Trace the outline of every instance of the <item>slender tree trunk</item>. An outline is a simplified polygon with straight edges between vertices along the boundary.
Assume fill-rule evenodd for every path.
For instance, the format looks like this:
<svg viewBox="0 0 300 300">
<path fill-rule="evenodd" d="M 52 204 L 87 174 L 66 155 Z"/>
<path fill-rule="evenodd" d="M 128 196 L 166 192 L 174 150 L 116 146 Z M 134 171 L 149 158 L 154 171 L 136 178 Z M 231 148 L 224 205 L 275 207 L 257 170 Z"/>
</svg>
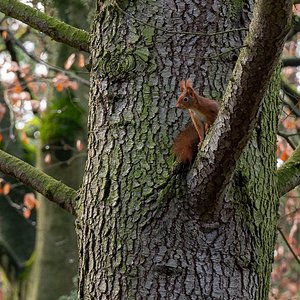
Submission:
<svg viewBox="0 0 300 300">
<path fill-rule="evenodd" d="M 39 299 L 48 300 L 58 299 L 60 296 L 69 294 L 74 288 L 74 280 L 77 276 L 78 266 L 77 240 L 74 223 L 74 217 L 64 211 L 40 195 L 40 207 L 38 211 L 37 236 L 34 264 L 29 279 L 28 286 L 29 286 L 26 297 L 27 300 Z M 44 145 L 50 147 L 50 151 L 46 153 L 40 149 L 38 165 L 43 171 L 73 188 L 77 189 L 81 184 L 86 156 L 81 156 L 72 160 L 70 164 L 66 164 L 61 157 L 57 158 L 57 156 L 64 156 L 68 155 L 69 151 L 60 150 L 60 155 L 56 155 L 58 151 L 51 150 L 53 146 L 54 150 L 58 145 L 53 145 L 51 140 L 46 140 L 41 148 L 44 149 Z M 80 20 L 79 16 L 86 12 L 83 4 L 79 1 L 54 1 L 55 9 L 60 19 L 75 26 L 88 27 L 87 20 Z M 52 52 L 50 58 L 51 63 L 58 66 L 63 66 L 69 55 L 75 52 L 73 48 L 63 44 L 58 44 L 52 41 L 51 46 Z M 68 105 L 73 107 L 77 97 L 80 101 L 82 105 L 86 103 L 87 93 L 87 88 L 82 88 L 78 91 L 72 92 L 59 93 L 53 90 L 49 90 L 49 104 L 56 98 L 70 97 Z M 72 126 L 67 122 L 71 119 L 66 117 L 63 124 L 56 124 L 59 129 L 67 131 Z M 51 154 L 52 160 L 51 164 L 45 164 L 45 154 Z M 83 132 L 78 132 L 77 138 L 82 138 Z M 67 104 L 62 111 L 64 114 L 67 110 Z M 77 140 L 72 140 L 73 147 Z M 43 125 L 49 128 L 49 123 Z M 71 135 L 71 132 L 65 133 L 65 135 Z M 56 127 L 56 132 L 60 131 Z M 50 113 L 54 114 L 51 109 Z M 81 118 L 85 119 L 86 115 Z M 56 141 L 60 140 L 59 136 Z M 74 153 L 70 155 L 78 155 Z"/>
<path fill-rule="evenodd" d="M 198 212 L 191 208 L 186 182 L 186 168 L 175 172 L 174 159 L 170 152 L 173 138 L 188 120 L 187 113 L 174 109 L 179 90 L 179 80 L 191 78 L 200 92 L 214 98 L 221 98 L 238 54 L 236 48 L 241 46 L 245 35 L 244 30 L 215 35 L 179 34 L 186 31 L 210 33 L 248 26 L 253 4 L 251 0 L 246 2 L 230 1 L 225 5 L 222 1 L 164 1 L 151 2 L 136 1 L 129 4 L 118 4 L 98 1 L 98 9 L 91 40 L 92 72 L 89 121 L 89 153 L 83 185 L 81 199 L 84 204 L 83 213 L 78 223 L 80 262 L 79 299 L 267 299 L 274 244 L 278 201 L 274 176 L 275 164 L 275 139 L 277 103 L 276 97 L 267 96 L 259 113 L 259 122 L 225 193 L 216 200 L 213 209 L 201 206 Z M 277 85 L 270 85 L 269 94 L 274 96 Z M 210 56 L 215 59 L 207 60 L 204 56 Z"/>
<path fill-rule="evenodd" d="M 77 275 L 78 261 L 77 247 L 74 225 L 74 217 L 41 196 L 39 198 L 41 203 L 38 212 L 37 233 L 34 262 L 29 278 L 26 299 L 30 300 L 35 299 L 51 300 L 70 293 L 74 288 L 74 279 Z M 70 166 L 58 165 L 48 169 L 43 160 L 44 154 L 39 160 L 39 165 L 41 169 L 46 171 L 50 175 L 73 187 L 78 187 L 80 184 L 80 176 L 83 171 L 84 158 L 74 160 Z"/>
<path fill-rule="evenodd" d="M 22 300 L 26 290 L 26 282 L 24 274 L 27 273 L 27 270 L 30 259 L 34 249 L 35 237 L 35 225 L 23 217 L 22 212 L 11 204 L 8 198 L 1 194 L 0 199 L 0 261 L 1 267 L 10 283 L 10 291 L 4 295 L 11 298 L 8 299 L 15 299 Z M 7 152 L 26 161 L 30 161 L 30 156 L 24 150 L 23 146 L 17 134 L 13 140 L 10 130 L 3 130 L 2 134 L 3 138 L 3 143 L 1 143 L 1 148 Z M 9 196 L 12 202 L 16 204 L 22 204 L 24 195 L 27 193 L 32 192 L 32 190 L 22 185 L 15 187 L 10 191 Z M 11 120 L 8 108 L 6 113 L 1 121 L 1 129 L 9 128 L 14 120 Z M 12 178 L 1 174 L 1 178 L 8 181 L 11 184 L 15 183 Z M 4 99 L 3 91 L 0 87 L 1 99 L 1 104 L 6 105 L 3 99 Z"/>
</svg>

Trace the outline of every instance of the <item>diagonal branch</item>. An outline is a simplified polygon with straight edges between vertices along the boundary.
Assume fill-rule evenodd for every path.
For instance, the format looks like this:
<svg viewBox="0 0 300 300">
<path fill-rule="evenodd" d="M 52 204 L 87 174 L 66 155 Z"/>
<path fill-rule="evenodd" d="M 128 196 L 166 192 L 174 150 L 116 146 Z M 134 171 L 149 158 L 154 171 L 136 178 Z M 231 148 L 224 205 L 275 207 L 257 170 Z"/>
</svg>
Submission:
<svg viewBox="0 0 300 300">
<path fill-rule="evenodd" d="M 86 31 L 76 28 L 54 18 L 33 8 L 18 1 L 14 0 L 0 0 L 0 11 L 9 16 L 19 20 L 35 29 L 44 33 L 56 41 L 64 43 L 70 46 L 83 51 L 89 52 L 89 35 Z"/>
<path fill-rule="evenodd" d="M 209 136 L 206 140 L 189 175 L 188 180 L 189 189 L 194 197 L 196 203 L 200 205 L 214 203 L 216 199 L 222 192 L 230 180 L 235 169 L 237 163 L 244 148 L 248 142 L 256 121 L 257 113 L 272 75 L 278 63 L 285 37 L 290 27 L 291 20 L 292 4 L 290 0 L 269 0 L 271 1 L 258 0 L 255 5 L 253 17 L 245 43 L 247 47 L 242 49 L 237 62 L 231 79 L 227 87 L 219 115 L 211 131 Z"/>
<path fill-rule="evenodd" d="M 283 76 L 281 76 L 281 87 L 284 92 L 291 100 L 296 107 L 299 104 L 300 100 L 300 94 L 297 89 L 293 84 L 289 83 L 287 79 Z"/>
<path fill-rule="evenodd" d="M 289 249 L 292 254 L 299 265 L 300 265 L 300 260 L 296 253 L 295 252 L 287 239 L 284 234 L 282 230 L 280 230 L 282 229 L 278 227 L 278 230 L 281 236 Z"/>
<path fill-rule="evenodd" d="M 21 160 L 1 150 L 0 151 L 0 171 L 7 175 L 11 176 L 15 178 L 21 182 L 31 187 L 40 193 L 51 201 L 55 203 L 62 208 L 74 215 L 76 215 L 76 209 L 75 204 L 77 197 L 77 192 L 73 189 L 58 181 L 44 173 L 36 168 Z"/>
<path fill-rule="evenodd" d="M 14 39 L 13 34 L 10 32 L 8 32 L 8 34 L 6 38 L 4 38 L 2 34 L 5 31 L 0 28 L 0 34 L 2 35 L 2 39 L 5 45 L 6 49 L 10 55 L 11 56 L 11 60 L 15 62 L 19 67 L 20 65 L 19 60 L 17 54 L 15 50 Z M 16 74 L 18 79 L 21 85 L 23 85 L 24 91 L 28 92 L 30 95 L 31 99 L 33 99 L 33 96 L 31 91 L 28 86 L 26 81 L 21 75 L 20 71 L 18 70 L 17 69 Z"/>
<path fill-rule="evenodd" d="M 278 192 L 280 197 L 294 188 L 300 184 L 300 144 L 294 151 L 290 158 L 277 170 L 278 186 Z"/>
<path fill-rule="evenodd" d="M 282 59 L 282 63 L 283 67 L 298 67 L 300 64 L 300 58 L 296 57 L 287 57 L 289 58 L 284 58 Z"/>
</svg>

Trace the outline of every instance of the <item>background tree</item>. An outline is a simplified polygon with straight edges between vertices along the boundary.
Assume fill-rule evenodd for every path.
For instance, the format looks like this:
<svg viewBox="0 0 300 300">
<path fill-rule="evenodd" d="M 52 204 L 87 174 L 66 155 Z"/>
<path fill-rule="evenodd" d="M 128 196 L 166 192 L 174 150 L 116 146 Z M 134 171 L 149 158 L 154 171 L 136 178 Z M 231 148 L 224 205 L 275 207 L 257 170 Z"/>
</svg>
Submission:
<svg viewBox="0 0 300 300">
<path fill-rule="evenodd" d="M 163 297 L 173 299 L 180 298 L 267 299 L 277 220 L 278 195 L 287 191 L 287 183 L 281 183 L 278 190 L 275 169 L 275 136 L 279 103 L 276 93 L 278 89 L 278 72 L 274 73 L 288 28 L 291 3 L 282 1 L 257 1 L 247 39 L 243 34 L 252 14 L 252 2 L 222 4 L 214 2 L 210 7 L 206 1 L 197 5 L 193 3 L 161 1 L 150 5 L 143 3 L 124 4 L 98 2 L 91 38 L 91 80 L 88 157 L 79 202 L 74 203 L 75 193 L 60 183 L 2 153 L 0 164 L 2 171 L 15 176 L 31 185 L 50 199 L 71 212 L 77 214 L 78 224 L 80 266 L 79 299 Z M 179 77 L 192 79 L 204 94 L 218 99 L 224 92 L 220 114 L 194 163 L 190 168 L 178 168 L 169 151 L 175 132 L 187 118 L 175 111 L 171 99 L 176 99 Z M 22 20 L 55 38 L 87 51 L 85 32 L 68 27 L 70 34 L 64 36 L 64 25 L 26 8 L 24 18 L 19 13 L 21 5 L 14 1 L 1 1 L 0 10 Z M 297 172 L 288 172 L 291 165 L 287 163 L 280 171 L 280 178 L 295 179 Z M 38 17 L 47 23 L 42 29 L 34 19 Z M 243 46 L 237 61 L 234 50 Z M 218 65 L 206 60 L 218 57 Z M 299 180 L 290 180 L 295 186 Z"/>
<path fill-rule="evenodd" d="M 3 121 L 2 127 L 11 129 L 7 133 L 13 133 L 14 137 L 3 135 L 2 143 L 4 148 L 23 153 L 23 146 L 27 151 L 32 148 L 31 143 L 41 133 L 43 143 L 41 153 L 37 153 L 38 159 L 38 164 L 44 166 L 43 171 L 51 173 L 55 177 L 77 189 L 81 180 L 85 157 L 85 153 L 78 153 L 77 145 L 83 147 L 82 125 L 85 113 L 82 106 L 87 100 L 87 88 L 81 87 L 80 91 L 74 91 L 75 82 L 70 81 L 63 73 L 72 74 L 61 67 L 54 66 L 63 66 L 67 69 L 73 69 L 83 59 L 83 55 L 72 53 L 74 49 L 62 44 L 55 43 L 41 37 L 39 33 L 28 30 L 28 26 L 20 25 L 6 17 L 2 17 L 1 32 L 4 46 L 1 55 L 1 74 L 5 73 L 3 66 L 4 57 L 7 65 L 15 63 L 14 71 L 10 66 L 10 74 L 16 73 L 14 82 L 7 83 L 2 79 L 5 87 L 6 101 L 10 105 L 6 115 L 14 117 L 6 127 Z M 74 287 L 73 281 L 77 273 L 77 251 L 74 227 L 74 218 L 52 204 L 42 201 L 39 206 L 37 243 L 33 254 L 35 219 L 28 215 L 31 211 L 24 207 L 22 197 L 16 197 L 20 191 L 24 190 L 24 186 L 12 185 L 10 195 L 3 195 L 10 202 L 2 201 L 1 210 L 3 217 L 3 246 L 7 250 L 1 255 L 6 273 L 12 284 L 15 299 L 58 299 L 59 295 L 68 294 Z M 80 25 L 87 27 L 87 19 L 83 22 L 76 14 L 84 12 L 85 6 L 73 1 L 72 9 L 68 9 L 67 21 L 71 23 L 80 21 Z M 17 128 L 19 123 L 16 119 L 28 119 L 27 113 L 20 113 L 26 103 L 35 104 L 35 117 L 29 121 L 23 130 L 13 130 L 15 123 Z M 47 7 L 41 6 L 39 2 L 33 5 L 46 9 L 48 13 L 52 14 L 58 11 L 64 20 L 65 2 Z M 49 87 L 47 95 L 38 93 L 38 85 L 46 82 L 50 83 L 55 81 L 55 93 Z M 46 112 L 41 113 L 39 107 L 42 99 L 52 99 Z M 48 70 L 41 79 L 33 70 L 42 68 Z M 17 144 L 19 134 L 22 138 L 23 144 Z M 21 97 L 26 92 L 30 97 L 25 99 Z M 7 252 L 12 260 L 4 259 Z M 32 153 L 30 163 L 35 164 Z M 73 84 L 71 88 L 67 88 L 66 84 Z M 82 82 L 88 83 L 87 79 L 82 78 Z M 33 45 L 31 51 L 28 45 Z M 15 234 L 10 234 L 13 229 Z M 19 102 L 20 106 L 15 105 Z M 19 112 L 17 117 L 17 108 Z"/>
<path fill-rule="evenodd" d="M 85 153 L 78 153 L 76 143 L 85 143 L 85 131 L 86 115 L 85 106 L 87 106 L 88 92 L 88 87 L 80 83 L 80 89 L 75 90 L 60 87 L 59 80 L 53 89 L 49 89 L 48 96 L 48 110 L 43 113 L 40 131 L 41 142 L 38 160 L 39 167 L 48 174 L 74 188 L 78 188 L 81 183 L 85 159 Z M 74 280 L 77 275 L 78 263 L 77 244 L 73 217 L 50 202 L 42 201 L 38 213 L 38 220 L 37 239 L 35 251 L 35 258 L 28 284 L 29 288 L 26 294 L 26 299 L 57 299 L 63 295 L 69 294 L 74 288 Z M 80 16 L 89 14 L 81 1 L 54 1 L 45 8 L 49 11 L 54 10 L 54 14 L 59 16 L 61 20 L 86 29 L 88 25 L 88 18 L 83 20 Z M 75 62 L 69 61 L 74 57 L 78 56 L 74 49 L 66 45 L 47 41 L 46 46 L 48 54 L 48 63 L 57 66 L 65 66 L 76 73 Z M 62 79 L 63 70 L 58 73 Z M 83 77 L 83 73 L 76 76 Z"/>
</svg>

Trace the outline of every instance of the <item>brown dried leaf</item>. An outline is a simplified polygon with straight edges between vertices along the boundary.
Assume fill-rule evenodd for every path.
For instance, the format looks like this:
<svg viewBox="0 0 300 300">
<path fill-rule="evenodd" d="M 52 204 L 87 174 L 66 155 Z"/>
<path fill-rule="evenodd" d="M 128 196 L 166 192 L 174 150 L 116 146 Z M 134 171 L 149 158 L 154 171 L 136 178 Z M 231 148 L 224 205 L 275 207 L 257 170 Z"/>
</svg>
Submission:
<svg viewBox="0 0 300 300">
<path fill-rule="evenodd" d="M 65 69 L 68 70 L 69 70 L 75 61 L 76 56 L 75 53 L 72 53 L 68 58 L 65 63 L 64 66 Z"/>
</svg>

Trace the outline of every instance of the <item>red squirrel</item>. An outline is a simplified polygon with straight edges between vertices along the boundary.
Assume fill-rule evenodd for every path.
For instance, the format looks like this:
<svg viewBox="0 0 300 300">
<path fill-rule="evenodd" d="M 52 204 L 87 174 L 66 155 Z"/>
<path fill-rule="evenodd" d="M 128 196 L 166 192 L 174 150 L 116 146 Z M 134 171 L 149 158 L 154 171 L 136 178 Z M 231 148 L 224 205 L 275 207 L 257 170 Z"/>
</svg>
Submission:
<svg viewBox="0 0 300 300">
<path fill-rule="evenodd" d="M 182 80 L 180 83 L 180 89 L 181 93 L 177 101 L 176 106 L 178 108 L 185 109 L 189 109 L 189 111 L 193 124 L 189 124 L 175 139 L 172 149 L 176 157 L 177 161 L 185 163 L 191 163 L 197 154 L 198 148 L 202 143 L 209 126 L 213 124 L 218 114 L 219 108 L 219 102 L 200 96 L 193 88 L 190 80 Z"/>
</svg>

